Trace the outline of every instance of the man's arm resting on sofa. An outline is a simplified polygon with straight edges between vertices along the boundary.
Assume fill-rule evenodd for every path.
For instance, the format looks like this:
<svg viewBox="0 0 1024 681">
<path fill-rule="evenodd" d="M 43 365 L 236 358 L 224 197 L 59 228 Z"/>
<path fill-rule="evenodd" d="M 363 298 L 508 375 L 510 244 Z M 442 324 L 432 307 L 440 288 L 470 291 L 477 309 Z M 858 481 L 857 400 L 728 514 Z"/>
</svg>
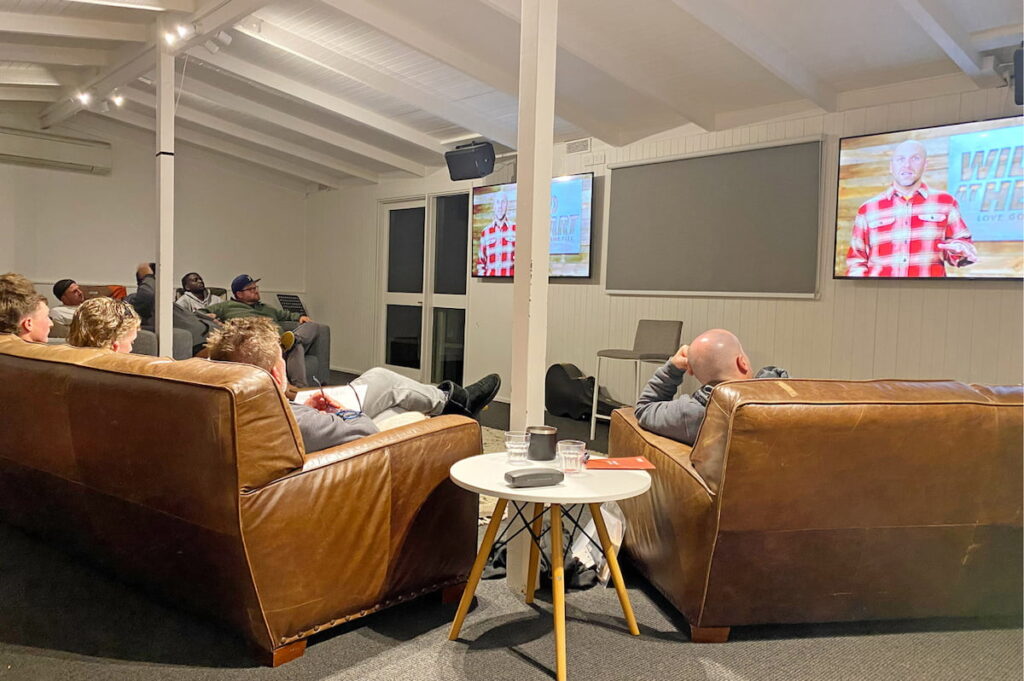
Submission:
<svg viewBox="0 0 1024 681">
<path fill-rule="evenodd" d="M 694 443 L 705 414 L 705 406 L 690 396 L 683 396 L 678 399 L 674 399 L 675 392 L 686 374 L 670 362 L 657 370 L 645 388 L 637 402 L 635 413 L 638 423 L 645 429 L 657 434 L 690 445 Z"/>
<path fill-rule="evenodd" d="M 303 404 L 290 403 L 293 413 L 302 434 L 306 452 L 314 452 L 345 444 L 363 437 L 377 433 L 379 429 L 370 417 L 363 414 L 351 412 L 350 415 L 345 416 L 324 412 Z"/>
</svg>

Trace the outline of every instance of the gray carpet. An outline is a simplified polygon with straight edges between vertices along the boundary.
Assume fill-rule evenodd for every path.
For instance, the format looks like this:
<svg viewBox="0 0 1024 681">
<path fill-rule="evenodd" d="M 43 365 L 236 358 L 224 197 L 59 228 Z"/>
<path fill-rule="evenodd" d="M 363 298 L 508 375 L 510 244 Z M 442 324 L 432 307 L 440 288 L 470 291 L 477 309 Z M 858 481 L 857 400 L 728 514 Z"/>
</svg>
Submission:
<svg viewBox="0 0 1024 681">
<path fill-rule="evenodd" d="M 459 642 L 446 641 L 453 609 L 432 596 L 398 606 L 312 638 L 305 656 L 276 670 L 257 666 L 241 640 L 212 624 L 152 600 L 43 543 L 5 525 L 0 527 L 0 680 L 231 680 L 235 679 L 358 680 L 543 680 L 553 678 L 553 640 L 548 593 L 541 592 L 536 610 L 515 599 L 502 580 L 482 582 Z M 628 636 L 613 589 L 570 592 L 567 598 L 569 677 L 581 681 L 623 680 L 770 681 L 908 680 L 931 681 L 1019 681 L 1022 677 L 1022 632 L 1018 621 L 925 621 L 735 628 L 729 644 L 699 645 L 688 642 L 683 620 L 626 565 L 626 578 L 641 631 L 640 638 Z"/>
</svg>

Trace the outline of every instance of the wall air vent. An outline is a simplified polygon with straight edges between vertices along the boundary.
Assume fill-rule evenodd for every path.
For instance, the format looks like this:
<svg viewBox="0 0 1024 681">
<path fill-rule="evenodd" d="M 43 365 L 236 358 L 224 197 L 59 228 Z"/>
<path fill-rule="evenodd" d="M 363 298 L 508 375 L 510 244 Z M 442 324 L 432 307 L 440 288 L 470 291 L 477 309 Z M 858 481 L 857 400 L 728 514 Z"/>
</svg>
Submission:
<svg viewBox="0 0 1024 681">
<path fill-rule="evenodd" d="M 582 138 L 584 139 L 573 140 L 566 143 L 566 153 L 569 154 L 591 152 L 591 146 L 592 138 Z"/>
<path fill-rule="evenodd" d="M 112 166 L 112 149 L 109 143 L 100 141 L 74 138 L 33 131 L 0 127 L 0 162 L 97 174 L 110 174 Z"/>
</svg>

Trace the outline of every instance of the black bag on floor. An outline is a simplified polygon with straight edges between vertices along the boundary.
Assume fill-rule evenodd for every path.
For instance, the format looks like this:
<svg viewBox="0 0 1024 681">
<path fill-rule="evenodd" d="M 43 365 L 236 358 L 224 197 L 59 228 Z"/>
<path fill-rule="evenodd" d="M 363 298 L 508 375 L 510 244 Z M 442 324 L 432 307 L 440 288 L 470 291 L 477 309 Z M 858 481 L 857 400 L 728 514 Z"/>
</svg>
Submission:
<svg viewBox="0 0 1024 681">
<path fill-rule="evenodd" d="M 578 367 L 569 363 L 560 363 L 550 366 L 546 374 L 545 385 L 545 408 L 549 414 L 583 421 L 589 420 L 592 406 L 595 378 L 584 375 Z M 610 415 L 611 411 L 625 405 L 612 399 L 602 387 L 598 394 L 598 414 Z"/>
</svg>

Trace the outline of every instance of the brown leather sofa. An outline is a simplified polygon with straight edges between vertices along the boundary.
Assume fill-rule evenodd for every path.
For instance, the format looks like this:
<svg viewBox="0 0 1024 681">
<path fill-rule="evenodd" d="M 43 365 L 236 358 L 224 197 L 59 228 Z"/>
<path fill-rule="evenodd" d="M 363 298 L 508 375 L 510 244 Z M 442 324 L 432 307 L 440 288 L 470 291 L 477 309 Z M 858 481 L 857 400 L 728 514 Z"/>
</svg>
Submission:
<svg viewBox="0 0 1024 681">
<path fill-rule="evenodd" d="M 793 623 L 1020 613 L 1022 600 L 1022 387 L 973 386 L 951 381 L 881 381 L 755 380 L 724 383 L 714 390 L 702 428 L 693 448 L 640 429 L 630 408 L 613 412 L 609 448 L 611 457 L 644 455 L 656 465 L 650 492 L 622 503 L 628 525 L 623 545 L 650 582 L 687 618 L 695 642 L 725 642 L 731 626 L 772 623 Z"/>
<path fill-rule="evenodd" d="M 26 343 L 10 335 L 0 335 L 0 404 L 4 424 L 0 441 L 0 519 L 50 538 L 99 562 L 124 580 L 135 583 L 168 600 L 224 622 L 254 643 L 268 663 L 277 664 L 301 655 L 309 635 L 434 590 L 456 591 L 468 576 L 476 546 L 477 497 L 455 486 L 447 476 L 451 464 L 481 451 L 480 425 L 469 419 L 447 415 L 378 434 L 332 449 L 307 455 L 290 409 L 267 372 L 249 366 L 196 359 L 181 361 L 89 349 Z"/>
</svg>

